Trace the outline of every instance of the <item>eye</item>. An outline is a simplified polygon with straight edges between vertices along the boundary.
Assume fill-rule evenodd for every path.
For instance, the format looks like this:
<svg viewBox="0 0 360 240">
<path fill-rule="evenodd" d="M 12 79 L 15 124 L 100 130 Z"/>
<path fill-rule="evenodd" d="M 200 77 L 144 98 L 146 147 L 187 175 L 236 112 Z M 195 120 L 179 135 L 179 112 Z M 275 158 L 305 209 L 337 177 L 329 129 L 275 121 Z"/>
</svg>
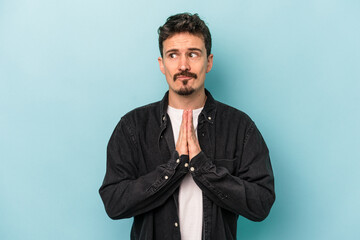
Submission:
<svg viewBox="0 0 360 240">
<path fill-rule="evenodd" d="M 195 52 L 190 52 L 189 55 L 189 57 L 194 58 L 194 57 L 198 57 L 198 54 Z"/>
<path fill-rule="evenodd" d="M 176 58 L 177 54 L 176 56 L 176 53 L 170 53 L 169 56 L 171 58 Z"/>
</svg>

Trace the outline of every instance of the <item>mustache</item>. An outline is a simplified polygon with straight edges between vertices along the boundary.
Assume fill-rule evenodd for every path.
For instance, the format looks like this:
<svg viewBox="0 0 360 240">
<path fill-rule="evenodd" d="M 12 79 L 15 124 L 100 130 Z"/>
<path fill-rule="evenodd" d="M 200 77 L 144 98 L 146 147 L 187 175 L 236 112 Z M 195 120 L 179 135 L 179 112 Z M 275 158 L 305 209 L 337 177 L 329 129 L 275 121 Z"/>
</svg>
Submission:
<svg viewBox="0 0 360 240">
<path fill-rule="evenodd" d="M 176 73 L 173 77 L 174 82 L 179 76 L 182 76 L 191 77 L 195 79 L 197 78 L 197 75 L 194 73 L 190 72 L 186 70 L 184 71 L 180 71 L 182 72 Z"/>
</svg>

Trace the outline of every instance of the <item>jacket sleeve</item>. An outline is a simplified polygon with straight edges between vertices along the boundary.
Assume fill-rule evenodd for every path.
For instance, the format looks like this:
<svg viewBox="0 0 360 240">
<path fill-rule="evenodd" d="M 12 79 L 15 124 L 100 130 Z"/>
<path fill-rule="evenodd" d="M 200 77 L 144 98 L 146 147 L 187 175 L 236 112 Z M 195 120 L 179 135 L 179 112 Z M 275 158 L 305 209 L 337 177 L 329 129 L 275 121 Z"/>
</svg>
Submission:
<svg viewBox="0 0 360 240">
<path fill-rule="evenodd" d="M 271 166 L 268 149 L 260 133 L 253 122 L 247 132 L 244 142 L 240 143 L 244 145 L 238 148 L 242 151 L 237 153 L 236 159 L 225 159 L 221 160 L 230 163 L 237 161 L 235 175 L 232 175 L 225 166 L 216 166 L 213 159 L 209 159 L 202 151 L 190 161 L 190 171 L 197 185 L 201 188 L 205 195 L 211 199 L 214 203 L 223 208 L 254 221 L 263 221 L 269 213 L 272 205 L 275 199 L 273 170 Z"/>
<path fill-rule="evenodd" d="M 188 162 L 188 156 L 183 155 L 180 158 L 175 150 L 167 163 L 157 166 L 156 169 L 150 172 L 145 175 L 139 176 L 138 165 L 139 152 L 135 141 L 134 134 L 126 123 L 126 119 L 122 118 L 113 133 L 109 141 L 107 149 L 107 163 L 106 172 L 103 183 L 99 190 L 100 195 L 104 204 L 106 211 L 110 218 L 115 219 L 126 218 L 138 215 L 149 211 L 163 204 L 174 192 L 180 184 L 181 180 L 189 170 L 179 163 Z"/>
</svg>

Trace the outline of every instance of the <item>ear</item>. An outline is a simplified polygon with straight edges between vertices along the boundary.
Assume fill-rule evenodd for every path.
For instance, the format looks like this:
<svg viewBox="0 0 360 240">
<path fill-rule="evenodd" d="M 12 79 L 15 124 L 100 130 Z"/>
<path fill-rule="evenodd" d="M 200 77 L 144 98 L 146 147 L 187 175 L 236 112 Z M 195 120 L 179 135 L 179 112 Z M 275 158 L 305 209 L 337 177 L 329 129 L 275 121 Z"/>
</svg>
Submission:
<svg viewBox="0 0 360 240">
<path fill-rule="evenodd" d="M 158 57 L 159 66 L 162 73 L 165 74 L 165 71 L 162 57 Z"/>
<path fill-rule="evenodd" d="M 210 54 L 207 59 L 207 66 L 206 73 L 210 72 L 211 68 L 212 70 L 213 62 L 213 54 Z"/>
</svg>

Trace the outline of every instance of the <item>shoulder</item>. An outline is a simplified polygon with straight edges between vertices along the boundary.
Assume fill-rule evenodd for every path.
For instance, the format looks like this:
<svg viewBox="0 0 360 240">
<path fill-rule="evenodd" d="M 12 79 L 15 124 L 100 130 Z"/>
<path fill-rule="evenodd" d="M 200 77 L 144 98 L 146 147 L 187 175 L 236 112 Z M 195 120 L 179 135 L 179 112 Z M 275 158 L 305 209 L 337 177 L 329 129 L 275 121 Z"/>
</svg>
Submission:
<svg viewBox="0 0 360 240">
<path fill-rule="evenodd" d="M 246 113 L 238 109 L 223 103 L 216 101 L 217 108 L 216 113 L 216 126 L 223 131 L 229 133 L 227 134 L 235 133 L 239 136 L 242 136 L 243 142 L 244 140 L 244 144 L 254 132 L 257 132 L 255 123 Z"/>
<path fill-rule="evenodd" d="M 118 124 L 118 126 L 126 126 L 130 131 L 133 130 L 138 127 L 149 125 L 150 122 L 152 126 L 153 125 L 160 125 L 160 101 L 158 101 L 142 106 L 138 107 L 130 111 L 123 116 L 121 118 Z"/>
<path fill-rule="evenodd" d="M 229 121 L 239 123 L 243 125 L 252 125 L 253 123 L 252 119 L 244 112 L 243 111 L 231 106 L 221 102 L 215 100 L 216 108 L 216 113 L 217 117 L 224 121 Z"/>
<path fill-rule="evenodd" d="M 145 116 L 153 115 L 157 115 L 157 117 L 160 113 L 160 101 L 158 101 L 156 102 L 150 103 L 146 105 L 138 107 L 132 110 L 125 114 L 122 118 L 131 119 L 143 118 Z"/>
</svg>

